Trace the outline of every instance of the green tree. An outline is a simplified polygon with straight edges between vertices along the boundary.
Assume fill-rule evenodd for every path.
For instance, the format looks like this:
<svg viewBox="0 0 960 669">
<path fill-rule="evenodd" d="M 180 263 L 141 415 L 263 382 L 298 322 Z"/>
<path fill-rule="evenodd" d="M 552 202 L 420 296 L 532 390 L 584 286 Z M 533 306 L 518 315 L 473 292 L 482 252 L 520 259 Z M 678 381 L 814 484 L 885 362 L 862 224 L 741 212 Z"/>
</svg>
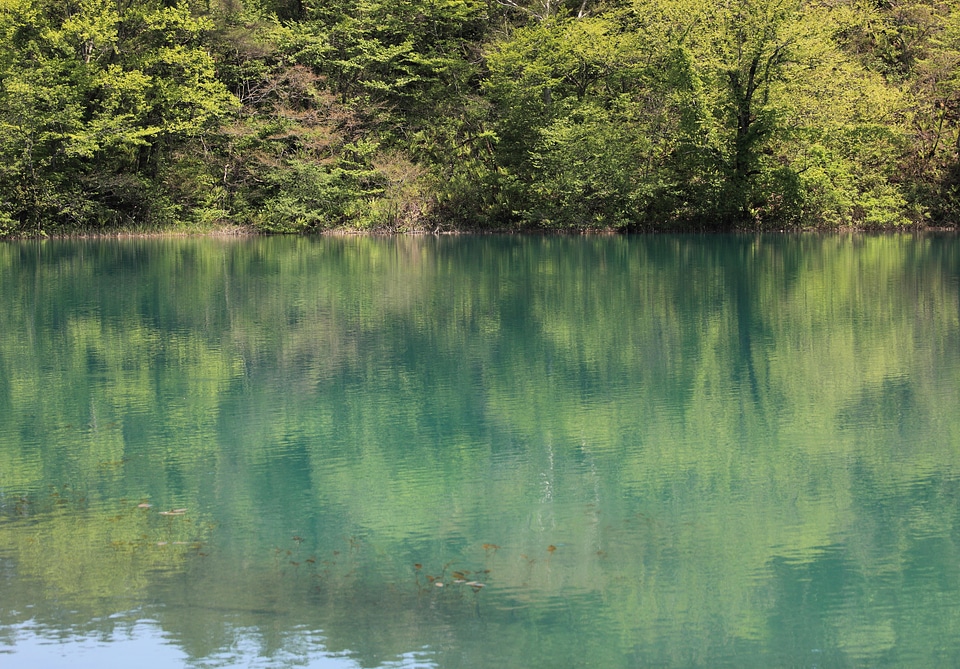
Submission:
<svg viewBox="0 0 960 669">
<path fill-rule="evenodd" d="M 103 0 L 84 0 L 68 3 L 30 3 L 10 0 L 0 14 L 0 31 L 7 46 L 0 64 L 3 85 L 0 89 L 0 151 L 4 166 L 0 175 L 8 220 L 16 230 L 40 230 L 44 225 L 101 224 L 133 219 L 141 221 L 176 213 L 175 203 L 165 199 L 157 181 L 177 146 L 196 143 L 234 107 L 235 100 L 215 77 L 213 60 L 203 46 L 204 35 L 213 27 L 209 20 L 192 14 L 187 5 L 138 2 L 122 7 Z"/>
<path fill-rule="evenodd" d="M 848 48 L 902 87 L 909 97 L 911 112 L 908 125 L 911 141 L 901 167 L 901 179 L 911 187 L 919 204 L 927 208 L 932 219 L 939 223 L 957 221 L 960 216 L 960 73 L 960 12 L 950 3 L 906 0 L 886 4 L 874 10 L 870 21 L 856 24 L 847 35 Z"/>
<path fill-rule="evenodd" d="M 486 58 L 490 74 L 485 88 L 495 107 L 495 128 L 502 189 L 511 195 L 510 214 L 535 225 L 570 227 L 626 227 L 642 221 L 668 187 L 663 181 L 669 176 L 660 168 L 681 124 L 688 122 L 684 97 L 691 84 L 685 55 L 671 50 L 669 42 L 648 40 L 649 36 L 630 26 L 630 18 L 613 12 L 608 16 L 556 18 L 525 26 L 491 48 Z"/>
<path fill-rule="evenodd" d="M 894 179 L 897 160 L 906 140 L 901 123 L 906 106 L 898 90 L 843 51 L 837 36 L 859 10 L 847 7 L 823 7 L 796 0 L 744 0 L 711 6 L 694 0 L 638 0 L 633 5 L 584 18 L 552 18 L 518 29 L 489 49 L 486 90 L 494 106 L 499 185 L 508 196 L 507 215 L 538 225 L 634 227 L 676 221 L 722 227 L 812 223 L 886 225 L 902 222 L 907 212 L 906 194 Z"/>
<path fill-rule="evenodd" d="M 692 19 L 688 42 L 703 83 L 701 101 L 710 111 L 704 118 L 714 126 L 705 135 L 717 140 L 706 154 L 716 157 L 716 174 L 722 179 L 705 213 L 716 212 L 727 224 L 743 225 L 817 222 L 883 224 L 901 222 L 907 202 L 890 177 L 903 141 L 900 118 L 905 106 L 897 90 L 844 54 L 836 38 L 851 20 L 857 20 L 859 8 L 821 6 L 799 0 L 739 0 L 709 8 Z"/>
</svg>

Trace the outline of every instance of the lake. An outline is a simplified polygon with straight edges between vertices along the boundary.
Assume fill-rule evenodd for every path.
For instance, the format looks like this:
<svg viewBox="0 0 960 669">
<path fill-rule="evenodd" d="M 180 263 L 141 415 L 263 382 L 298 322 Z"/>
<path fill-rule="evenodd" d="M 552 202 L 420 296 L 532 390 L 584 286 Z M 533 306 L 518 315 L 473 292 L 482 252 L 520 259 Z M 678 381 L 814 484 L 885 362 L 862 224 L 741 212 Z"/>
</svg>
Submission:
<svg viewBox="0 0 960 669">
<path fill-rule="evenodd" d="M 853 235 L 571 237 L 459 236 L 77 240 L 0 243 L 0 664 L 6 669 L 46 667 L 315 667 L 333 668 L 960 667 L 960 243 L 957 236 Z"/>
</svg>

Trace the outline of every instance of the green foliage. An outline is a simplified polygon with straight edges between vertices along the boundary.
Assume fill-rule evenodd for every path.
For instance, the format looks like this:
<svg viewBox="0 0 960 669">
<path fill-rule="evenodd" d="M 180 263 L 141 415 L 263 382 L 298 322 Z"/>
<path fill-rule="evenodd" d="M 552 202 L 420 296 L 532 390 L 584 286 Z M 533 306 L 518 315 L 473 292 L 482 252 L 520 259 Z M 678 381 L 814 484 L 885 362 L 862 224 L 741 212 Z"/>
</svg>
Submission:
<svg viewBox="0 0 960 669">
<path fill-rule="evenodd" d="M 891 6 L 884 14 L 882 25 L 896 37 L 892 41 L 900 46 L 896 58 L 908 89 L 913 113 L 908 128 L 911 137 L 900 178 L 915 190 L 914 196 L 920 205 L 928 208 L 932 221 L 957 223 L 960 219 L 960 11 L 950 3 L 905 2 Z"/>
<path fill-rule="evenodd" d="M 297 62 L 311 66 L 328 78 L 329 88 L 345 103 L 351 101 L 372 108 L 367 110 L 377 121 L 414 126 L 422 119 L 430 119 L 429 111 L 421 106 L 425 101 L 442 104 L 452 94 L 463 94 L 473 71 L 465 58 L 470 49 L 469 40 L 482 37 L 484 4 L 475 0 L 445 0 L 441 2 L 415 0 L 398 4 L 374 0 L 356 0 L 321 5 L 310 11 L 310 19 L 293 26 L 288 51 Z"/>
<path fill-rule="evenodd" d="M 96 225 L 164 217 L 162 202 L 166 196 L 155 176 L 172 145 L 200 141 L 234 105 L 233 98 L 215 78 L 214 62 L 201 43 L 213 24 L 192 14 L 185 4 L 168 6 L 146 2 L 132 3 L 123 9 L 102 0 L 83 0 L 71 4 L 10 2 L 1 14 L 0 26 L 7 48 L 2 67 L 3 86 L 0 92 L 0 151 L 4 164 L 0 181 L 19 231 L 36 230 L 59 225 Z"/>
<path fill-rule="evenodd" d="M 509 39 L 498 44 L 486 56 L 490 75 L 485 87 L 496 108 L 495 124 L 497 159 L 507 170 L 500 175 L 504 192 L 515 191 L 509 208 L 520 219 L 536 226 L 561 227 L 624 227 L 636 220 L 636 213 L 645 210 L 658 178 L 642 169 L 661 148 L 662 135 L 655 126 L 663 116 L 646 117 L 640 97 L 646 85 L 659 75 L 654 72 L 660 62 L 651 65 L 637 36 L 622 33 L 615 21 L 601 18 L 580 19 L 553 19 L 518 30 Z"/>
<path fill-rule="evenodd" d="M 0 7 L 0 132 L 0 189 L 3 234 L 37 234 L 72 227 L 230 220 L 277 232 L 317 230 L 333 226 L 395 228 L 448 226 L 648 229 L 670 227 L 894 226 L 911 223 L 956 221 L 960 207 L 960 13 L 948 3 L 914 0 L 879 5 L 851 0 L 826 4 L 803 0 L 736 0 L 718 5 L 696 0 L 637 0 L 613 4 L 526 2 L 340 0 L 319 4 L 270 0 L 191 2 L 76 0 L 64 4 L 7 0 Z"/>
<path fill-rule="evenodd" d="M 361 142 L 342 147 L 342 154 L 334 166 L 325 166 L 313 161 L 294 158 L 286 162 L 282 169 L 272 171 L 269 175 L 277 192 L 264 202 L 260 226 L 270 232 L 301 232 L 351 224 L 355 227 L 366 227 L 373 222 L 364 217 L 373 197 L 383 191 L 377 172 L 368 162 L 376 146 L 372 144 Z"/>
<path fill-rule="evenodd" d="M 511 209 L 527 221 L 563 220 L 565 226 L 581 227 L 596 219 L 611 227 L 669 224 L 671 220 L 731 226 L 846 224 L 885 226 L 906 222 L 915 210 L 896 170 L 908 140 L 903 123 L 910 103 L 900 91 L 845 51 L 840 37 L 864 11 L 850 6 L 829 7 L 789 1 L 745 0 L 720 6 L 682 0 L 639 0 L 631 6 L 588 18 L 555 18 L 514 31 L 489 50 L 487 90 L 496 110 L 499 161 L 521 187 Z M 599 212 L 595 218 L 577 207 Z M 555 207 L 559 215 L 543 215 Z"/>
<path fill-rule="evenodd" d="M 634 212 L 643 211 L 645 195 L 636 166 L 646 159 L 644 141 L 631 139 L 638 136 L 636 126 L 617 116 L 618 109 L 608 110 L 594 104 L 584 103 L 576 106 L 576 110 L 569 114 L 564 114 L 542 129 L 537 147 L 531 151 L 531 166 L 540 175 L 531 188 L 537 207 L 524 215 L 534 223 L 545 226 L 615 228 L 629 226 L 635 218 Z"/>
</svg>

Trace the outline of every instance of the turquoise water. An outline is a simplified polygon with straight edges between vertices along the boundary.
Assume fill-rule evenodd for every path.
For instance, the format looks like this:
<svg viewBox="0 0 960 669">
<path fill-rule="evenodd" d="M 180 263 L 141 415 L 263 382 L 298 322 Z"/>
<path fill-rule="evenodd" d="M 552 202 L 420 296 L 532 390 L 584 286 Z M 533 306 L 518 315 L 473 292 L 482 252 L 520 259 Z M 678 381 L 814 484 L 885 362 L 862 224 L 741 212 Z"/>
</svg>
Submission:
<svg viewBox="0 0 960 669">
<path fill-rule="evenodd" d="M 431 237 L 50 241 L 0 244 L 0 667 L 544 667 L 960 667 L 960 242 L 956 236 L 835 236 Z"/>
</svg>

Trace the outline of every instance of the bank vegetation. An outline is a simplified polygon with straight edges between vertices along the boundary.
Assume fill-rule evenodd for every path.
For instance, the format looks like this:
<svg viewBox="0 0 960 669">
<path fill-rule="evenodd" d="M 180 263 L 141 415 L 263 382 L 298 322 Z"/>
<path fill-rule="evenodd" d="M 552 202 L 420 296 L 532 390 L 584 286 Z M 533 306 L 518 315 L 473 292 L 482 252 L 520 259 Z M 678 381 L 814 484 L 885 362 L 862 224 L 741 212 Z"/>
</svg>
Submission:
<svg viewBox="0 0 960 669">
<path fill-rule="evenodd" d="M 128 230 L 210 230 L 232 225 L 272 234 L 330 230 L 618 230 L 955 227 L 960 215 L 960 8 L 949 0 L 391 0 L 0 0 L 0 237 Z"/>
</svg>

